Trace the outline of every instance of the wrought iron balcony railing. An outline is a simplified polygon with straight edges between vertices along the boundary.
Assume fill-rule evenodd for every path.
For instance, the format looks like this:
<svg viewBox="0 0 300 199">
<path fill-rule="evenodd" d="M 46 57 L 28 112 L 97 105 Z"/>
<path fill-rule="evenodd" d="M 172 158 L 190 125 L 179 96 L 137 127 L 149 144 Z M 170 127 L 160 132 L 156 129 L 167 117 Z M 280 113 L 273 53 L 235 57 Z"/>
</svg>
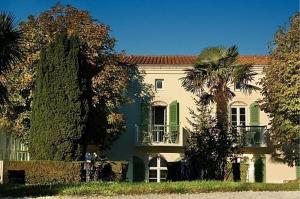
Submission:
<svg viewBox="0 0 300 199">
<path fill-rule="evenodd" d="M 240 137 L 240 141 L 242 145 L 242 146 L 249 147 L 264 147 L 266 146 L 267 134 L 267 127 L 265 126 L 233 126 L 231 130 L 236 131 L 237 135 Z"/>
<path fill-rule="evenodd" d="M 179 139 L 180 129 L 179 125 L 139 125 L 141 126 L 136 126 L 136 143 L 139 145 L 166 145 L 179 144 Z"/>
</svg>

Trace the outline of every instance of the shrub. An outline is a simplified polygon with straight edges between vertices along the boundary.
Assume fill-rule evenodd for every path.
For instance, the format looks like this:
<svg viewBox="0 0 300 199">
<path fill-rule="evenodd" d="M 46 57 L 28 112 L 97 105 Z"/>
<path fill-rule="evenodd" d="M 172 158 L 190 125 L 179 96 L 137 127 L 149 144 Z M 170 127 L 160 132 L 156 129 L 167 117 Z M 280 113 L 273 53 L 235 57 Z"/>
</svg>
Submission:
<svg viewBox="0 0 300 199">
<path fill-rule="evenodd" d="M 80 50 L 80 42 L 78 38 L 73 36 L 68 39 L 66 31 L 56 35 L 56 40 L 46 48 L 42 50 L 37 67 L 36 80 L 36 87 L 34 91 L 33 100 L 32 111 L 30 123 L 29 148 L 31 158 L 37 160 L 79 160 L 82 156 L 83 149 L 81 140 L 87 128 L 87 119 L 89 110 L 88 106 L 87 81 L 82 69 L 84 66 L 84 59 Z"/>
<path fill-rule="evenodd" d="M 25 170 L 25 183 L 32 184 L 41 184 L 64 183 L 71 183 L 80 182 L 81 178 L 82 162 L 74 162 L 52 161 L 8 161 L 4 163 L 4 182 L 8 182 L 8 177 L 7 175 L 8 171 L 21 170 Z"/>
<path fill-rule="evenodd" d="M 83 162 L 78 161 L 76 162 L 54 161 L 4 161 L 4 183 L 9 183 L 8 175 L 8 171 L 25 171 L 25 184 L 48 184 L 73 183 L 77 183 L 81 182 L 85 180 L 83 169 Z M 128 167 L 128 163 L 125 161 L 108 161 L 104 162 L 98 162 L 102 168 L 107 168 L 110 170 L 102 170 L 102 174 L 100 171 L 100 180 L 109 181 L 125 181 Z"/>
</svg>

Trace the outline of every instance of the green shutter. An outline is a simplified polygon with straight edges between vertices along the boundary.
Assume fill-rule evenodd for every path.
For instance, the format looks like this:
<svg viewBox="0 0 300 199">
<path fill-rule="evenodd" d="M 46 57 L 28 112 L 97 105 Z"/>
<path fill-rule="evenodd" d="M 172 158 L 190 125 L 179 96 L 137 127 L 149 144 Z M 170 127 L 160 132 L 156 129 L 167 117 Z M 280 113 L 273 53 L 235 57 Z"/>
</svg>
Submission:
<svg viewBox="0 0 300 199">
<path fill-rule="evenodd" d="M 300 179 L 300 161 L 296 161 L 296 166 L 295 164 L 296 168 L 296 175 L 297 179 Z"/>
<path fill-rule="evenodd" d="M 169 106 L 169 123 L 170 127 L 171 137 L 172 142 L 175 142 L 178 134 L 179 128 L 179 103 L 177 101 L 173 101 Z"/>
<path fill-rule="evenodd" d="M 255 182 L 266 182 L 266 158 L 263 154 L 263 156 L 257 158 L 254 165 L 255 169 Z"/>
<path fill-rule="evenodd" d="M 148 127 L 150 123 L 149 120 L 149 110 L 150 108 L 149 103 L 143 102 L 141 104 L 141 119 L 140 126 L 141 124 L 140 130 L 141 128 L 142 132 L 148 132 Z"/>
<path fill-rule="evenodd" d="M 250 107 L 250 125 L 259 125 L 260 123 L 260 110 L 259 106 L 257 102 L 255 102 L 251 104 Z"/>
<path fill-rule="evenodd" d="M 133 156 L 133 181 L 136 182 L 140 182 L 145 180 L 145 166 L 144 161 L 140 158 L 136 156 Z"/>
</svg>

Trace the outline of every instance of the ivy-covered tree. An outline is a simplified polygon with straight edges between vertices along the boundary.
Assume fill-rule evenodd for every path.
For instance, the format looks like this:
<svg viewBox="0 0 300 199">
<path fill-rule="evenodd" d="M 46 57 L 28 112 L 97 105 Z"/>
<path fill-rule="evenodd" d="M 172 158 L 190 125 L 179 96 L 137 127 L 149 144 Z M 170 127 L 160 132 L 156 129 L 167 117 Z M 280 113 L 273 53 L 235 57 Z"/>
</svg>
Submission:
<svg viewBox="0 0 300 199">
<path fill-rule="evenodd" d="M 290 23 L 288 28 L 281 27 L 275 35 L 272 47 L 271 48 L 271 60 L 270 64 L 264 68 L 265 77 L 261 80 L 263 99 L 261 102 L 261 109 L 268 113 L 271 119 L 270 123 L 271 127 L 269 132 L 271 140 L 275 147 L 274 156 L 286 162 L 290 165 L 294 165 L 295 161 L 299 161 L 300 147 L 300 85 L 300 33 L 299 35 L 300 30 L 299 26 L 300 22 L 300 14 L 299 12 L 290 19 Z"/>
<path fill-rule="evenodd" d="M 69 39 L 66 33 L 63 32 L 60 34 L 56 35 L 56 39 L 48 47 L 41 51 L 40 58 L 37 68 L 36 79 L 36 87 L 34 91 L 34 96 L 31 118 L 31 124 L 29 138 L 29 146 L 31 158 L 41 160 L 70 160 L 79 159 L 82 151 L 80 142 L 87 128 L 88 104 L 87 80 L 83 72 L 84 58 L 81 53 L 79 39 L 72 35 Z"/>
<path fill-rule="evenodd" d="M 190 171 L 190 179 L 193 180 L 197 179 L 206 180 L 223 180 L 226 173 L 224 166 L 224 159 L 233 159 L 239 153 L 238 142 L 238 137 L 235 132 L 228 132 L 226 138 L 226 142 L 224 142 L 222 131 L 218 127 L 216 118 L 213 117 L 211 111 L 206 104 L 199 100 L 194 100 L 197 106 L 196 111 L 190 109 L 190 113 L 192 119 L 188 121 L 191 127 L 187 129 L 188 135 L 187 139 L 187 143 L 185 146 L 185 156 L 189 163 Z"/>
</svg>

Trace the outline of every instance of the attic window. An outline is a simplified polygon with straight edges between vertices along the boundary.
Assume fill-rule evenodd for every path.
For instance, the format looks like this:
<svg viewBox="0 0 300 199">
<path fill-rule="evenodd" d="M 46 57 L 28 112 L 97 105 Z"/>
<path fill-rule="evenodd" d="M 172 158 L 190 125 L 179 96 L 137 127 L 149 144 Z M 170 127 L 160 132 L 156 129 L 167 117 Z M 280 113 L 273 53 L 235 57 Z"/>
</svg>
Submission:
<svg viewBox="0 0 300 199">
<path fill-rule="evenodd" d="M 155 90 L 162 90 L 164 85 L 162 84 L 164 84 L 164 80 L 162 79 L 156 79 L 155 82 Z"/>
<path fill-rule="evenodd" d="M 235 91 L 240 91 L 241 89 L 241 83 L 237 82 L 239 83 L 235 83 L 234 86 Z"/>
</svg>

